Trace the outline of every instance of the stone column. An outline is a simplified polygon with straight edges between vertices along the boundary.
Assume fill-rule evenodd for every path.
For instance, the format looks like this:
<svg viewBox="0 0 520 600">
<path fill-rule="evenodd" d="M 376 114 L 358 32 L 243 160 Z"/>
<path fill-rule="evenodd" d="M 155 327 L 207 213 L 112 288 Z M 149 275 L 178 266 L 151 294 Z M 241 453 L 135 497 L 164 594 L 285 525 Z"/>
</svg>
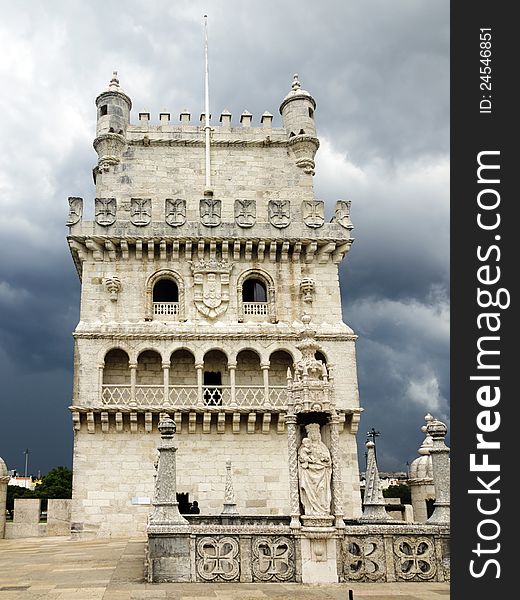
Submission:
<svg viewBox="0 0 520 600">
<path fill-rule="evenodd" d="M 203 371 L 204 367 L 203 363 L 196 363 L 195 366 L 197 373 L 197 406 L 203 406 Z"/>
<path fill-rule="evenodd" d="M 129 363 L 130 375 L 130 406 L 136 406 L 136 381 L 137 367 L 137 363 Z"/>
<path fill-rule="evenodd" d="M 3 539 L 5 535 L 6 511 L 7 485 L 10 479 L 6 464 L 0 456 L 0 539 Z"/>
<path fill-rule="evenodd" d="M 270 362 L 260 364 L 262 371 L 263 375 L 264 395 L 264 403 L 266 406 L 270 406 L 269 389 L 269 372 Z"/>
<path fill-rule="evenodd" d="M 103 379 L 104 367 L 104 363 L 102 363 L 98 365 L 98 395 L 99 403 L 103 405 Z"/>
<path fill-rule="evenodd" d="M 163 376 L 163 381 L 164 391 L 163 393 L 164 397 L 163 401 L 163 405 L 169 405 L 169 382 L 170 362 L 162 362 Z"/>
<path fill-rule="evenodd" d="M 332 466 L 332 511 L 335 517 L 335 526 L 338 528 L 345 528 L 343 517 L 343 490 L 341 464 L 339 449 L 339 417 L 334 413 L 330 418 L 330 450 Z"/>
<path fill-rule="evenodd" d="M 427 434 L 432 438 L 433 443 L 430 449 L 430 455 L 432 459 L 433 475 L 433 480 L 436 499 L 434 505 L 434 512 L 427 522 L 430 524 L 450 524 L 450 468 L 449 455 L 450 449 L 445 445 L 444 441 L 447 431 L 447 425 L 440 421 L 435 419 L 427 423 Z"/>
<path fill-rule="evenodd" d="M 288 414 L 285 418 L 286 427 L 287 429 L 288 451 L 289 473 L 290 509 L 291 518 L 290 527 L 295 529 L 301 527 L 300 518 L 299 488 L 298 481 L 298 451 L 297 428 L 297 420 L 296 415 Z"/>
<path fill-rule="evenodd" d="M 155 487 L 154 498 L 152 504 L 153 508 L 149 520 L 149 526 L 189 526 L 188 521 L 180 514 L 176 497 L 176 448 L 173 443 L 173 439 L 176 429 L 175 422 L 167 415 L 162 415 L 158 428 L 161 435 L 161 442 L 158 448 L 159 454 Z"/>
<path fill-rule="evenodd" d="M 235 387 L 236 375 L 236 371 L 237 363 L 228 363 L 228 367 L 230 382 L 230 407 L 236 407 L 236 391 Z"/>
</svg>

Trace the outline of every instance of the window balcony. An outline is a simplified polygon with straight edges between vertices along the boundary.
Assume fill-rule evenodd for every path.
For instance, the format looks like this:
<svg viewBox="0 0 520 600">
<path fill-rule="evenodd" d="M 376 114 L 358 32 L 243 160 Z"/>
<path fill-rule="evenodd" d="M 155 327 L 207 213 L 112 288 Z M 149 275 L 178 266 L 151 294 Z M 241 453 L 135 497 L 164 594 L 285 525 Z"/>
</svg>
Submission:
<svg viewBox="0 0 520 600">
<path fill-rule="evenodd" d="M 251 315 L 258 316 L 269 316 L 269 306 L 268 302 L 243 302 L 243 312 L 246 317 Z"/>
<path fill-rule="evenodd" d="M 179 313 L 179 302 L 153 302 L 153 316 L 174 317 L 178 317 Z"/>
</svg>

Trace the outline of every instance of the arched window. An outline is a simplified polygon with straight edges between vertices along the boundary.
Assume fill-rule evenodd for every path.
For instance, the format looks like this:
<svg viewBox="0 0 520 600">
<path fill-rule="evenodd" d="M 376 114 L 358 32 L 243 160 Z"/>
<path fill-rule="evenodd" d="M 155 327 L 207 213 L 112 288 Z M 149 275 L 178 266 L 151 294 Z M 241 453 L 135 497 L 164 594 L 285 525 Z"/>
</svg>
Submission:
<svg viewBox="0 0 520 600">
<path fill-rule="evenodd" d="M 254 269 L 242 273 L 237 279 L 238 311 L 239 321 L 248 320 L 267 321 L 276 322 L 275 297 L 275 287 L 274 282 L 270 274 L 260 269 Z"/>
<path fill-rule="evenodd" d="M 264 283 L 258 279 L 254 278 L 249 278 L 244 281 L 242 288 L 242 296 L 243 302 L 250 303 L 267 302 L 267 291 L 266 287 Z"/>
<path fill-rule="evenodd" d="M 170 269 L 163 269 L 156 272 L 149 277 L 146 286 L 146 320 L 156 319 L 160 321 L 180 321 L 184 320 L 184 287 L 182 277 L 176 272 Z"/>
<path fill-rule="evenodd" d="M 155 284 L 153 288 L 153 303 L 159 303 L 178 302 L 179 298 L 178 287 L 176 283 L 171 279 L 159 279 Z"/>
</svg>

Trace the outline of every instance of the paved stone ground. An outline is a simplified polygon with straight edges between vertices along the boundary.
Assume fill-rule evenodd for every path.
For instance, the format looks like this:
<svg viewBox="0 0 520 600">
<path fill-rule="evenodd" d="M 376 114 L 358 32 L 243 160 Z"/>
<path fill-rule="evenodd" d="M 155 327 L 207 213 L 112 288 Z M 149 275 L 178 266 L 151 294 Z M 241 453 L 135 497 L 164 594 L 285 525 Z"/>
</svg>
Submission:
<svg viewBox="0 0 520 600">
<path fill-rule="evenodd" d="M 54 600 L 229 600 L 257 600 L 270 599 L 283 600 L 296 598 L 304 600 L 349 600 L 349 590 L 353 590 L 353 600 L 441 600 L 449 597 L 449 585 L 445 583 L 422 583 L 361 584 L 353 583 L 322 585 L 278 584 L 148 584 L 144 582 L 143 572 L 144 540 L 121 539 L 74 541 L 62 537 L 0 540 L 0 600 L 34 600 L 47 598 Z"/>
</svg>

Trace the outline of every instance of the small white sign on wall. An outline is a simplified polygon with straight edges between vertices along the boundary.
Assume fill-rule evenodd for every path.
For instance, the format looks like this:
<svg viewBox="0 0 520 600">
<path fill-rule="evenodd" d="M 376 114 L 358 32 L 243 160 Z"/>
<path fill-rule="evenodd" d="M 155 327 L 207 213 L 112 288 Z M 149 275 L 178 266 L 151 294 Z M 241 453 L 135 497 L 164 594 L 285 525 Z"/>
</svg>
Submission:
<svg viewBox="0 0 520 600">
<path fill-rule="evenodd" d="M 133 497 L 131 500 L 131 504 L 134 505 L 150 505 L 151 501 L 149 497 Z"/>
</svg>

